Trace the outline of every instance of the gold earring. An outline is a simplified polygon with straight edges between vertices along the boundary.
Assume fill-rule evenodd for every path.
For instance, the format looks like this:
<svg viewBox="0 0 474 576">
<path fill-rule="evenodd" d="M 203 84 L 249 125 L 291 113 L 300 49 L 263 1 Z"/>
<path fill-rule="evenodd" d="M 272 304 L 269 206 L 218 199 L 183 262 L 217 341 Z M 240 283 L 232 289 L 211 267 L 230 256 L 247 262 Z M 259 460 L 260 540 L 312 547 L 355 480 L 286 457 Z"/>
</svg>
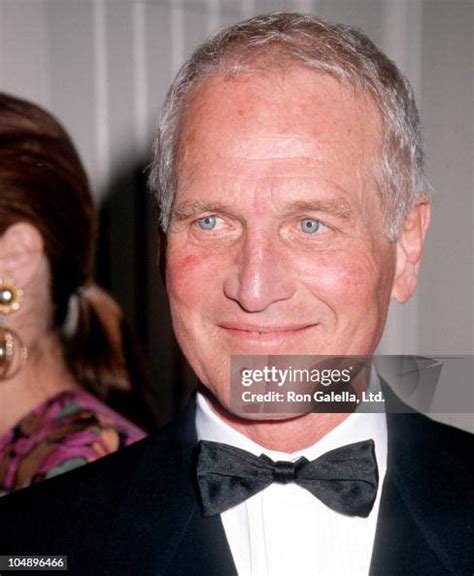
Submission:
<svg viewBox="0 0 474 576">
<path fill-rule="evenodd" d="M 21 306 L 23 298 L 23 290 L 17 285 L 15 281 L 10 278 L 0 278 L 0 314 L 7 315 L 14 311 L 18 311 Z"/>
<path fill-rule="evenodd" d="M 0 380 L 5 380 L 14 376 L 23 368 L 26 363 L 28 356 L 28 351 L 17 334 L 13 330 L 1 325 L 3 322 L 1 315 L 7 315 L 14 311 L 18 311 L 21 306 L 23 298 L 23 291 L 11 278 L 5 278 L 0 280 Z"/>
</svg>

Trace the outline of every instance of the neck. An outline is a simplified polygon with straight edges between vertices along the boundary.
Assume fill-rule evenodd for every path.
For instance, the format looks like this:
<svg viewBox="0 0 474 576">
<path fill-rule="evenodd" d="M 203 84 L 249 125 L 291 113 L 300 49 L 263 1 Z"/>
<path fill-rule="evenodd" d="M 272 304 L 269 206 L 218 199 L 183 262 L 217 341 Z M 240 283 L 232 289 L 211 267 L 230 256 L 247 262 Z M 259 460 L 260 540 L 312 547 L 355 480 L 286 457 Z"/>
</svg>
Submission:
<svg viewBox="0 0 474 576">
<path fill-rule="evenodd" d="M 338 426 L 349 416 L 351 412 L 337 413 L 304 413 L 276 419 L 251 419 L 238 417 L 225 408 L 205 386 L 200 385 L 200 390 L 205 396 L 210 406 L 220 419 L 239 432 L 261 446 L 270 450 L 291 453 L 304 449 L 316 443 Z M 368 388 L 371 370 L 369 365 L 362 364 L 356 375 L 352 378 L 351 388 L 359 393 Z"/>
<path fill-rule="evenodd" d="M 316 443 L 332 430 L 342 423 L 350 415 L 346 413 L 310 413 L 291 418 L 279 420 L 252 420 L 240 418 L 230 413 L 224 408 L 210 395 L 206 394 L 206 398 L 214 412 L 227 424 L 254 442 L 270 450 L 291 453 L 304 449 Z"/>
<path fill-rule="evenodd" d="M 43 336 L 39 343 L 29 348 L 29 356 L 26 365 L 11 379 L 0 381 L 0 404 L 3 408 L 0 412 L 0 438 L 23 417 L 36 407 L 51 397 L 64 390 L 76 388 L 78 386 L 65 364 L 59 339 L 55 333 L 49 332 Z"/>
</svg>

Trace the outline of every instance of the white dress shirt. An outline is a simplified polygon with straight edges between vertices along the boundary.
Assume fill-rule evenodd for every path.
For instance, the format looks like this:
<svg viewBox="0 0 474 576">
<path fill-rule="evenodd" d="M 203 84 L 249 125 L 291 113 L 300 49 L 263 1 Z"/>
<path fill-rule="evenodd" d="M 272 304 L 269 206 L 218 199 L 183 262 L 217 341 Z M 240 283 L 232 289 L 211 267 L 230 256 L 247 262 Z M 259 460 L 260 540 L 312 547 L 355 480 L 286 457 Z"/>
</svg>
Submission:
<svg viewBox="0 0 474 576">
<path fill-rule="evenodd" d="M 369 572 L 379 507 L 381 490 L 386 470 L 387 452 L 387 435 L 385 414 L 352 413 L 344 421 L 315 444 L 305 449 L 290 454 L 269 450 L 257 444 L 224 422 L 211 408 L 204 396 L 197 394 L 196 427 L 198 439 L 224 443 L 243 449 L 257 456 L 265 454 L 275 461 L 282 460 L 295 461 L 302 456 L 313 460 L 328 451 L 341 446 L 369 439 L 374 439 L 377 463 L 379 471 L 379 488 L 373 509 L 367 518 L 351 517 L 340 514 L 327 507 L 308 491 L 295 484 L 273 484 L 244 502 L 222 513 L 221 519 L 239 576 L 366 576 Z"/>
</svg>

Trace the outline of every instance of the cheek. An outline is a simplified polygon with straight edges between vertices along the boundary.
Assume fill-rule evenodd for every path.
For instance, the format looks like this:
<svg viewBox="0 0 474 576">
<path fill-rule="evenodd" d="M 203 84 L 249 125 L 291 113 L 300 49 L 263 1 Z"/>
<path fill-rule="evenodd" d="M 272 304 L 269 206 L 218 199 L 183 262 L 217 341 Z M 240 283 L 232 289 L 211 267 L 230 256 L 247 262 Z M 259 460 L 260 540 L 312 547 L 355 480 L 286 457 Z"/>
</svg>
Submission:
<svg viewBox="0 0 474 576">
<path fill-rule="evenodd" d="M 167 254 L 166 279 L 167 291 L 171 301 L 185 299 L 190 296 L 199 291 L 195 290 L 200 280 L 200 275 L 202 271 L 201 264 L 197 255 L 187 255 L 181 256 L 172 252 Z"/>
<path fill-rule="evenodd" d="M 211 253 L 203 254 L 202 251 L 176 250 L 170 249 L 167 254 L 166 281 L 167 289 L 171 304 L 176 303 L 187 308 L 192 308 L 199 302 L 208 301 L 211 296 L 217 293 L 217 286 L 220 282 L 219 271 L 222 267 L 221 262 Z"/>
<path fill-rule="evenodd" d="M 315 296 L 321 299 L 334 310 L 359 306 L 372 306 L 387 292 L 383 287 L 389 286 L 385 265 L 379 258 L 368 257 L 367 252 L 351 253 L 334 253 L 305 263 L 300 267 L 299 275 L 308 290 Z"/>
</svg>

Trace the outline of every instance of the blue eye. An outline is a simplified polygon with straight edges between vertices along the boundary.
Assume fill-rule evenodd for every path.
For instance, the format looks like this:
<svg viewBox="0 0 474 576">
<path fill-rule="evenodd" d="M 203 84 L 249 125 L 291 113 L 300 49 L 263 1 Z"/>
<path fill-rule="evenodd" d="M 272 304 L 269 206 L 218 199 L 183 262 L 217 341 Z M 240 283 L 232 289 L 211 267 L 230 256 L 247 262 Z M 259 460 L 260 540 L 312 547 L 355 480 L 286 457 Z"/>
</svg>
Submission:
<svg viewBox="0 0 474 576">
<path fill-rule="evenodd" d="M 210 215 L 212 216 L 207 216 L 198 220 L 198 224 L 201 229 L 206 230 L 212 230 L 215 228 L 216 224 L 216 216 Z"/>
<path fill-rule="evenodd" d="M 306 218 L 301 221 L 300 225 L 303 232 L 307 234 L 313 234 L 318 231 L 322 223 L 318 220 L 310 218 Z"/>
</svg>

